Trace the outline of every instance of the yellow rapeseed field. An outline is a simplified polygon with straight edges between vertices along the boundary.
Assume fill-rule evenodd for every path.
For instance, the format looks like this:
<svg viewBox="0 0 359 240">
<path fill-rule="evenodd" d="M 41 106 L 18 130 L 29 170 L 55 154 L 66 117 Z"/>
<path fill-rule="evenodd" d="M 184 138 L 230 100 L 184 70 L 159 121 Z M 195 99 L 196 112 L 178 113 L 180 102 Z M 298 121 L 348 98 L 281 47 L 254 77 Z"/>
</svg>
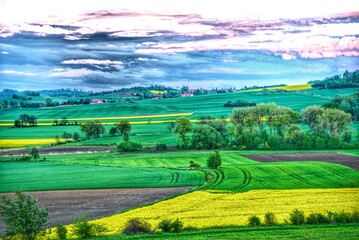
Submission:
<svg viewBox="0 0 359 240">
<path fill-rule="evenodd" d="M 359 189 L 318 189 L 296 190 L 254 190 L 243 193 L 234 193 L 222 191 L 197 191 L 151 205 L 139 208 L 122 213 L 92 221 L 95 223 L 100 223 L 104 225 L 108 228 L 108 235 L 119 233 L 123 230 L 125 223 L 132 218 L 141 218 L 147 221 L 154 227 L 162 220 L 166 218 L 170 219 L 174 219 L 178 218 L 183 221 L 185 226 L 192 226 L 200 228 L 209 227 L 235 225 L 246 225 L 249 216 L 256 215 L 263 219 L 264 214 L 268 211 L 274 212 L 280 224 L 290 217 L 288 217 L 290 212 L 297 208 L 302 210 L 307 214 L 312 212 L 341 211 L 351 211 L 359 206 Z M 68 226 L 68 231 L 72 228 Z"/>
<path fill-rule="evenodd" d="M 0 139 L 0 147 L 21 147 L 35 145 L 41 145 L 55 143 L 55 139 Z M 62 141 L 66 141 L 63 139 L 59 140 Z"/>
<path fill-rule="evenodd" d="M 167 90 L 162 91 L 158 90 L 150 90 L 151 93 L 156 94 L 167 94 Z"/>
<path fill-rule="evenodd" d="M 290 91 L 299 90 L 303 90 L 312 88 L 312 85 L 310 84 L 298 84 L 296 85 L 283 86 L 275 87 L 266 88 L 264 89 L 273 90 L 285 90 Z M 257 88 L 259 89 L 254 89 L 246 90 L 246 92 L 254 92 L 261 91 L 265 88 Z"/>
</svg>

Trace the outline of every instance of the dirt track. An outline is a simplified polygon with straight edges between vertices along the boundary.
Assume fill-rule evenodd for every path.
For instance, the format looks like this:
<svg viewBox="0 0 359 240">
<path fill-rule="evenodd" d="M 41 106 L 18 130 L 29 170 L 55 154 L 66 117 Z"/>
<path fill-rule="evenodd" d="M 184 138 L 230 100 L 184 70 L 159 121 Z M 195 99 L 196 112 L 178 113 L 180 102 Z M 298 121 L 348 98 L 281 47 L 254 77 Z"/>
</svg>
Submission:
<svg viewBox="0 0 359 240">
<path fill-rule="evenodd" d="M 336 153 L 305 153 L 301 154 L 246 154 L 242 156 L 256 161 L 263 162 L 271 162 L 294 161 L 320 161 L 324 162 L 335 163 L 343 165 L 359 170 L 359 157 L 351 155 L 342 154 Z"/>
<path fill-rule="evenodd" d="M 55 146 L 43 148 L 39 148 L 39 152 L 41 155 L 52 154 L 69 154 L 84 153 L 105 152 L 112 151 L 116 150 L 116 146 L 67 146 L 63 146 L 59 145 L 61 146 Z M 2 149 L 4 150 L 0 151 L 0 155 L 8 155 L 12 156 L 19 155 L 29 154 L 31 150 L 27 149 Z"/>
<path fill-rule="evenodd" d="M 53 191 L 31 192 L 29 193 L 38 198 L 40 205 L 44 205 L 49 212 L 49 222 L 50 226 L 56 226 L 59 224 L 69 224 L 75 219 L 86 213 L 88 214 L 90 219 L 94 219 L 107 216 L 129 209 L 154 202 L 162 199 L 168 197 L 188 191 L 192 187 L 175 187 L 173 188 L 148 188 L 126 189 L 112 189 L 90 190 Z M 4 229 L 1 227 L 0 235 L 4 235 Z M 0 221 L 0 226 L 4 226 L 3 222 Z"/>
</svg>

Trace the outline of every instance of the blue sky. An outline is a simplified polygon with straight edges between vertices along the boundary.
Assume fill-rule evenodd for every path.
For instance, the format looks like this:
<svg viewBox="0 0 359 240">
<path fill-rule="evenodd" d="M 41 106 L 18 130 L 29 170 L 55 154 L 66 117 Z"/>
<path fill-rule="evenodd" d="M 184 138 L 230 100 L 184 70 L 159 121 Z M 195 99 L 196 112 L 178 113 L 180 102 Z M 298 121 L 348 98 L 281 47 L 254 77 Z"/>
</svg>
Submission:
<svg viewBox="0 0 359 240">
<path fill-rule="evenodd" d="M 198 0 L 125 0 L 119 1 L 105 0 L 77 1 L 61 0 L 0 0 L 0 89 L 9 88 L 24 90 L 71 88 L 99 91 L 142 85 L 160 84 L 175 87 L 185 86 L 206 88 L 221 87 L 238 87 L 260 85 L 305 83 L 310 80 L 320 79 L 349 70 L 358 69 L 359 45 L 359 10 L 359 0 L 295 0 L 291 1 L 279 0 L 255 0 L 251 1 L 229 0 L 214 1 Z"/>
</svg>

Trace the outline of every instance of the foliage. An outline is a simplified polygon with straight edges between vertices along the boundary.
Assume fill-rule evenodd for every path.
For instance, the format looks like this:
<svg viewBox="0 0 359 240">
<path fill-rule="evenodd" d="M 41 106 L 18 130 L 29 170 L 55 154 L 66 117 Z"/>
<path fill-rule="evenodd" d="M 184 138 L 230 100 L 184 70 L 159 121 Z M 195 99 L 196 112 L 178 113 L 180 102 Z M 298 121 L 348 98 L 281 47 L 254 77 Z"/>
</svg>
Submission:
<svg viewBox="0 0 359 240">
<path fill-rule="evenodd" d="M 22 236 L 25 240 L 34 240 L 39 233 L 43 230 L 46 223 L 48 219 L 48 212 L 43 208 L 39 206 L 36 198 L 28 194 L 21 192 L 15 192 L 15 199 L 5 195 L 2 198 L 2 203 L 0 206 L 0 215 L 5 223 L 6 227 L 5 232 L 7 236 L 11 236 L 18 235 Z"/>
<path fill-rule="evenodd" d="M 78 132 L 74 132 L 73 137 L 74 141 L 77 142 L 80 140 L 80 136 Z"/>
<path fill-rule="evenodd" d="M 216 149 L 220 147 L 223 139 L 221 134 L 214 128 L 208 125 L 198 125 L 194 128 L 192 138 L 192 146 L 197 149 Z"/>
<path fill-rule="evenodd" d="M 261 223 L 261 221 L 259 217 L 255 215 L 253 215 L 249 217 L 248 220 L 248 226 L 259 226 Z"/>
<path fill-rule="evenodd" d="M 321 224 L 330 223 L 330 218 L 321 213 L 311 213 L 306 217 L 305 222 L 307 224 Z"/>
<path fill-rule="evenodd" d="M 183 227 L 183 223 L 178 219 L 171 221 L 173 220 L 164 219 L 158 224 L 158 228 L 163 232 L 171 232 L 178 233 L 182 231 Z"/>
<path fill-rule="evenodd" d="M 193 162 L 195 161 L 190 160 L 190 168 L 199 169 L 200 168 L 200 164 Z"/>
<path fill-rule="evenodd" d="M 313 87 L 318 88 L 328 89 L 343 88 L 355 88 L 359 87 L 359 70 L 356 70 L 352 72 L 350 72 L 347 70 L 343 73 L 342 77 L 341 75 L 335 75 L 331 77 L 327 77 L 323 80 L 310 81 L 308 83 L 312 84 Z"/>
<path fill-rule="evenodd" d="M 58 239 L 63 240 L 67 239 L 67 231 L 66 227 L 60 224 L 56 227 L 56 234 Z"/>
<path fill-rule="evenodd" d="M 186 147 L 189 139 L 188 136 L 186 136 L 187 133 L 192 131 L 192 125 L 189 119 L 184 117 L 183 117 L 176 119 L 176 125 L 174 130 L 175 131 L 173 132 L 178 134 L 178 138 L 183 142 L 184 147 Z"/>
<path fill-rule="evenodd" d="M 302 210 L 294 209 L 290 214 L 289 218 L 290 222 L 294 225 L 300 225 L 305 223 L 305 219 L 304 212 Z"/>
<path fill-rule="evenodd" d="M 117 147 L 118 150 L 124 152 L 131 152 L 138 151 L 142 149 L 142 144 L 133 142 L 131 141 L 124 141 L 120 143 Z"/>
<path fill-rule="evenodd" d="M 118 135 L 118 129 L 115 127 L 111 127 L 109 133 L 111 137 L 112 135 L 112 137 L 116 135 L 117 133 Z"/>
<path fill-rule="evenodd" d="M 211 153 L 207 160 L 207 167 L 211 169 L 217 169 L 221 166 L 222 162 L 219 152 L 220 151 L 215 151 L 212 155 Z"/>
<path fill-rule="evenodd" d="M 324 108 L 333 108 L 341 110 L 347 113 L 351 113 L 353 121 L 359 121 L 359 93 L 356 93 L 349 96 L 340 96 L 334 97 L 331 101 L 324 104 L 323 105 Z"/>
<path fill-rule="evenodd" d="M 103 136 L 106 131 L 105 127 L 103 126 L 101 122 L 97 121 L 93 121 L 95 122 L 86 122 L 81 124 L 80 126 L 80 130 L 86 134 L 87 139 L 94 138 L 99 138 L 100 136 L 103 137 Z"/>
<path fill-rule="evenodd" d="M 256 103 L 244 100 L 238 100 L 234 102 L 230 101 L 226 101 L 228 102 L 224 104 L 224 107 L 245 107 L 256 106 Z"/>
<path fill-rule="evenodd" d="M 137 218 L 133 218 L 133 219 L 128 220 L 122 233 L 125 234 L 132 235 L 130 234 L 147 233 L 153 233 L 153 230 L 151 230 L 151 225 L 147 222 L 141 219 Z"/>
<path fill-rule="evenodd" d="M 164 143 L 157 143 L 155 147 L 156 149 L 156 150 L 160 151 L 163 150 L 167 150 L 167 145 Z"/>
<path fill-rule="evenodd" d="M 131 132 L 132 128 L 132 127 L 128 120 L 121 120 L 120 122 L 116 123 L 115 122 L 115 127 L 117 130 L 120 136 L 123 136 L 124 133 L 127 133 Z"/>
<path fill-rule="evenodd" d="M 101 224 L 94 223 L 90 223 L 88 220 L 88 215 L 85 215 L 75 220 L 72 226 L 72 230 L 73 234 L 74 234 L 80 238 L 84 239 L 91 238 L 96 236 L 100 236 L 107 231 L 107 228 Z"/>
<path fill-rule="evenodd" d="M 37 148 L 32 148 L 30 154 L 31 158 L 33 158 L 36 162 L 38 157 L 39 158 L 40 157 L 39 152 Z"/>
<path fill-rule="evenodd" d="M 269 212 L 269 211 L 265 213 L 264 218 L 264 223 L 267 225 L 276 225 L 277 223 L 277 219 L 274 213 L 273 212 Z"/>
</svg>

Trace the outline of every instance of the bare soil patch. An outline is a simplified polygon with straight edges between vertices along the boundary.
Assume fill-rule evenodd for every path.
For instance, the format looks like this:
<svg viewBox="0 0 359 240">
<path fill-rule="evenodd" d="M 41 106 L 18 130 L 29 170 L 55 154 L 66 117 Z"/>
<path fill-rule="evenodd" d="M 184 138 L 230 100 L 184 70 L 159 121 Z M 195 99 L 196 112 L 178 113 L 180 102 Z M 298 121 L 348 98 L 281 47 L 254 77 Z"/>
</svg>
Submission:
<svg viewBox="0 0 359 240">
<path fill-rule="evenodd" d="M 73 154 L 90 153 L 103 152 L 107 152 L 116 150 L 116 146 L 67 146 L 63 146 L 59 145 L 61 146 L 54 146 L 43 148 L 39 148 L 39 153 L 43 155 L 52 154 Z M 31 150 L 29 149 L 5 149 L 0 152 L 0 155 L 14 156 L 19 155 L 27 155 L 29 154 Z"/>
<path fill-rule="evenodd" d="M 256 161 L 263 162 L 273 162 L 294 161 L 319 161 L 339 164 L 353 168 L 359 171 L 359 157 L 351 155 L 342 154 L 336 153 L 303 153 L 299 154 L 246 154 L 242 156 Z"/>
<path fill-rule="evenodd" d="M 50 191 L 28 192 L 32 195 L 37 197 L 40 205 L 44 206 L 49 212 L 49 223 L 51 228 L 60 224 L 68 224 L 72 223 L 74 219 L 78 218 L 84 214 L 88 214 L 90 220 L 115 214 L 119 212 L 155 202 L 168 197 L 183 193 L 191 189 L 193 187 L 174 187 L 172 188 L 144 188 L 122 189 L 81 190 L 61 191 Z M 4 235 L 4 228 L 1 228 L 0 235 Z M 0 219 L 0 226 L 4 226 L 4 224 Z"/>
</svg>

